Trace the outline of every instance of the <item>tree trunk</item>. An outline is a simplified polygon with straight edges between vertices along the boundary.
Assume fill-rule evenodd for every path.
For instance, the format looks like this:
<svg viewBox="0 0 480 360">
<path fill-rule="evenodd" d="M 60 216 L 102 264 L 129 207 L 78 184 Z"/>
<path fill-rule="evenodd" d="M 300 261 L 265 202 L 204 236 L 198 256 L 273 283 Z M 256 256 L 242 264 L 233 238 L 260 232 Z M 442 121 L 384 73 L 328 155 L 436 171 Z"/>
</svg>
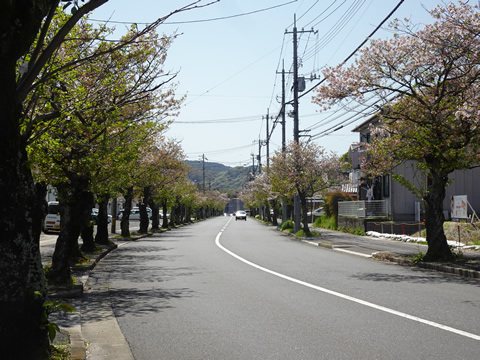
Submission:
<svg viewBox="0 0 480 360">
<path fill-rule="evenodd" d="M 160 227 L 159 212 L 159 207 L 157 203 L 152 199 L 149 204 L 151 209 L 152 209 L 152 223 L 151 227 L 152 231 L 158 231 L 160 230 L 159 225 Z"/>
<path fill-rule="evenodd" d="M 306 236 L 310 236 L 311 235 L 310 230 L 308 225 L 307 208 L 306 192 L 300 192 L 299 190 L 298 196 L 299 194 L 301 209 L 301 216 L 303 227 L 304 232 Z"/>
<path fill-rule="evenodd" d="M 278 206 L 277 200 L 272 200 L 271 203 L 273 211 L 272 223 L 274 226 L 278 226 L 278 215 L 277 210 Z"/>
<path fill-rule="evenodd" d="M 140 224 L 139 233 L 144 234 L 148 233 L 149 220 L 147 210 L 146 212 L 147 205 L 150 201 L 151 188 L 152 187 L 148 186 L 144 188 L 144 196 L 142 204 L 141 203 L 139 207 L 140 213 Z"/>
<path fill-rule="evenodd" d="M 163 213 L 162 224 L 162 228 L 168 228 L 168 224 L 167 207 L 167 201 L 164 201 L 163 204 Z"/>
<path fill-rule="evenodd" d="M 28 162 L 25 140 L 21 139 L 20 125 L 23 97 L 19 93 L 16 82 L 17 72 L 17 60 L 27 53 L 39 31 L 43 20 L 50 10 L 58 8 L 58 0 L 2 1 L 2 22 L 0 26 L 0 119 L 1 128 L 0 137 L 0 195 L 2 202 L 0 209 L 0 346 L 2 359 L 50 359 L 50 350 L 48 332 L 45 326 L 48 321 L 45 315 L 43 304 L 46 298 L 46 283 L 40 255 L 39 242 L 41 227 L 46 211 L 45 192 L 41 193 L 41 187 L 36 188 Z M 29 89 L 32 82 L 24 82 L 23 89 Z M 104 1 L 92 6 L 99 7 Z M 36 74 L 32 73 L 30 78 L 35 78 Z"/>
<path fill-rule="evenodd" d="M 94 225 L 92 221 L 90 221 L 90 223 L 82 229 L 81 234 L 82 241 L 83 243 L 81 247 L 81 251 L 89 252 L 93 252 L 96 248 L 93 235 L 94 233 Z"/>
<path fill-rule="evenodd" d="M 176 211 L 177 211 L 175 206 L 172 206 L 171 209 L 169 223 L 169 227 L 174 228 L 176 227 L 175 224 Z"/>
<path fill-rule="evenodd" d="M 432 171 L 430 174 L 431 176 L 432 183 L 429 187 L 428 192 L 424 198 L 425 208 L 425 216 L 426 238 L 428 245 L 427 253 L 423 259 L 425 261 L 448 261 L 452 260 L 453 256 L 445 235 L 443 227 L 444 221 L 443 206 L 443 202 L 445 198 L 446 188 L 448 180 L 448 175 L 442 175 Z"/>
<path fill-rule="evenodd" d="M 121 233 L 122 237 L 127 238 L 131 237 L 130 236 L 129 225 L 129 218 L 131 210 L 131 206 L 133 198 L 133 186 L 127 189 L 125 195 L 124 193 L 125 204 L 123 214 L 120 225 L 121 229 Z"/>
<path fill-rule="evenodd" d="M 60 234 L 57 241 L 52 259 L 52 268 L 49 274 L 49 282 L 56 284 L 71 284 L 71 275 L 70 266 L 82 259 L 83 255 L 79 247 L 78 240 L 83 228 L 89 225 L 93 203 L 93 194 L 89 191 L 85 190 L 89 183 L 88 179 L 79 179 L 70 183 L 57 186 L 60 208 Z"/>
<path fill-rule="evenodd" d="M 46 193 L 41 194 L 35 186 L 28 162 L 25 146 L 20 137 L 20 122 L 22 107 L 17 95 L 15 79 L 16 73 L 16 61 L 31 43 L 40 25 L 41 17 L 24 19 L 28 16 L 40 15 L 39 10 L 42 6 L 46 7 L 46 1 L 36 4 L 32 1 L 22 3 L 10 1 L 2 3 L 2 14 L 4 21 L 1 25 L 0 34 L 0 112 L 0 195 L 2 202 L 0 209 L 0 337 L 1 357 L 7 359 L 49 359 L 49 338 L 42 317 L 44 313 L 43 304 L 46 297 L 46 285 L 39 247 L 41 226 L 46 210 L 45 198 Z"/>
<path fill-rule="evenodd" d="M 99 210 L 97 218 L 97 232 L 95 236 L 95 243 L 105 245 L 109 245 L 108 230 L 108 207 L 109 195 L 105 195 L 99 198 Z"/>
</svg>

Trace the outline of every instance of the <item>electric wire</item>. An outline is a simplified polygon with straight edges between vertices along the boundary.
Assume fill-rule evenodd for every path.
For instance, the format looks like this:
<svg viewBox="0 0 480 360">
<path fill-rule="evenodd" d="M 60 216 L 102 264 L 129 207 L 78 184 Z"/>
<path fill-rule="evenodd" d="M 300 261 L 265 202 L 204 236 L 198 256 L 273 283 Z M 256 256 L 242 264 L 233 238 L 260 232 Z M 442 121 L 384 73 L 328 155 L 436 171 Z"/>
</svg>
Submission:
<svg viewBox="0 0 480 360">
<path fill-rule="evenodd" d="M 233 118 L 219 119 L 203 120 L 181 121 L 174 120 L 174 124 L 211 124 L 230 123 L 245 122 L 258 121 L 260 116 L 262 115 L 252 115 L 254 116 L 243 117 Z"/>
<path fill-rule="evenodd" d="M 271 10 L 291 4 L 299 0 L 294 0 L 277 5 L 248 12 L 242 13 L 221 17 L 214 18 L 193 20 L 187 21 L 165 22 L 161 23 L 164 25 L 173 25 L 184 24 L 197 23 L 210 22 L 246 16 L 255 14 Z M 88 19 L 91 21 L 116 24 L 132 25 L 136 24 L 137 25 L 148 25 L 152 24 L 147 22 L 125 21 L 118 21 L 94 19 Z"/>
<path fill-rule="evenodd" d="M 383 25 L 396 11 L 401 5 L 404 1 L 405 0 L 400 0 L 398 4 L 395 7 L 380 23 L 367 37 L 351 54 L 349 54 L 341 64 L 343 65 L 353 57 L 366 43 Z M 300 96 L 299 94 L 299 98 L 301 98 L 309 93 L 322 84 L 326 79 L 327 78 L 323 78 L 323 79 L 313 86 L 308 90 L 304 91 Z"/>
<path fill-rule="evenodd" d="M 365 2 L 365 0 L 360 0 L 352 4 L 342 16 L 335 24 L 334 26 L 330 28 L 328 32 L 322 37 L 320 39 L 316 47 L 312 49 L 307 53 L 305 55 L 305 61 L 309 60 L 322 50 L 331 42 L 335 39 L 352 19 L 358 12 Z M 314 27 L 318 25 L 318 23 L 314 25 Z"/>
</svg>

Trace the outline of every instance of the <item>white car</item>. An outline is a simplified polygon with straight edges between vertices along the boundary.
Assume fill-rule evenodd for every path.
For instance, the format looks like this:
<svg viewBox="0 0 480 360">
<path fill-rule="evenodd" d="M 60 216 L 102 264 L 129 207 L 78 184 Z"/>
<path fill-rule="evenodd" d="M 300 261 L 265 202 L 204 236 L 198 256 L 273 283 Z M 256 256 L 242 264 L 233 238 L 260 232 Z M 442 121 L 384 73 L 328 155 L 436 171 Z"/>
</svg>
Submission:
<svg viewBox="0 0 480 360">
<path fill-rule="evenodd" d="M 43 232 L 47 234 L 50 231 L 60 231 L 60 214 L 59 205 L 58 201 L 52 201 L 48 202 L 48 212 L 45 218 L 43 225 Z"/>
<path fill-rule="evenodd" d="M 318 208 L 312 211 L 313 212 L 308 212 L 307 215 L 308 217 L 312 217 L 312 216 L 316 218 L 316 217 L 320 217 L 324 215 L 324 209 L 322 208 Z"/>
<path fill-rule="evenodd" d="M 238 219 L 247 221 L 247 215 L 245 211 L 241 210 L 235 212 L 235 220 L 237 221 Z"/>
<path fill-rule="evenodd" d="M 140 211 L 138 207 L 133 207 L 135 208 L 132 208 L 130 213 L 129 220 L 140 220 Z M 147 207 L 147 210 L 148 217 L 150 220 L 152 216 L 152 212 L 151 208 Z"/>
</svg>

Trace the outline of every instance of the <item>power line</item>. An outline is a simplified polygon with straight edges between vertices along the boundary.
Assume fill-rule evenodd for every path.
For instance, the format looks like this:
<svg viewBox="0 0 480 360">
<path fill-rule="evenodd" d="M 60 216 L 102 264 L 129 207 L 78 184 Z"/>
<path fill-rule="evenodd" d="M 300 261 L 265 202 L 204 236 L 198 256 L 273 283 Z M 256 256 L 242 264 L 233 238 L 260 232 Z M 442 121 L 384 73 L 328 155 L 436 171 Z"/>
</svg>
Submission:
<svg viewBox="0 0 480 360">
<path fill-rule="evenodd" d="M 365 44 L 383 25 L 396 11 L 404 1 L 405 0 L 400 0 L 398 4 L 395 7 L 369 35 L 351 54 L 347 56 L 345 60 L 341 63 L 344 64 L 357 53 L 355 52 L 359 51 Z M 306 95 L 322 84 L 326 79 L 325 77 L 324 79 L 320 80 L 317 84 L 313 86 L 308 90 L 302 93 L 299 97 L 300 98 Z"/>
<path fill-rule="evenodd" d="M 258 121 L 261 116 L 262 115 L 256 115 L 252 116 L 235 118 L 217 119 L 207 120 L 203 120 L 181 121 L 174 121 L 175 124 L 209 124 L 230 123 L 245 122 L 254 121 Z"/>
<path fill-rule="evenodd" d="M 292 1 L 269 7 L 248 12 L 237 14 L 221 17 L 205 19 L 193 20 L 188 21 L 168 22 L 164 22 L 163 25 L 169 25 L 186 24 L 195 23 L 210 22 L 229 19 L 233 18 L 246 16 L 275 9 L 281 7 L 285 6 L 298 1 L 299 0 L 292 0 Z M 130 21 L 114 21 L 110 20 L 88 19 L 91 21 L 107 23 L 118 24 L 125 24 L 130 25 L 134 24 L 141 25 L 150 25 L 150 23 Z"/>
</svg>

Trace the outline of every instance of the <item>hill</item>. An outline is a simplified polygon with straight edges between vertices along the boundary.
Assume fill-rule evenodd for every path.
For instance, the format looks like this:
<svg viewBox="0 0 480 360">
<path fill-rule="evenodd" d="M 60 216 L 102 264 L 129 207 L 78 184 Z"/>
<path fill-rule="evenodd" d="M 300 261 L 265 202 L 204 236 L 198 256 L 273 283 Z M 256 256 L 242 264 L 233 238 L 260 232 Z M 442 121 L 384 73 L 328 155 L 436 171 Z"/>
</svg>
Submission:
<svg viewBox="0 0 480 360">
<path fill-rule="evenodd" d="M 209 162 L 205 162 L 205 185 L 206 189 L 218 190 L 222 192 L 237 193 L 249 179 L 250 168 L 240 166 L 232 168 L 219 163 Z M 203 161 L 186 161 L 186 164 L 190 167 L 189 176 L 190 179 L 198 184 L 203 185 Z"/>
</svg>

